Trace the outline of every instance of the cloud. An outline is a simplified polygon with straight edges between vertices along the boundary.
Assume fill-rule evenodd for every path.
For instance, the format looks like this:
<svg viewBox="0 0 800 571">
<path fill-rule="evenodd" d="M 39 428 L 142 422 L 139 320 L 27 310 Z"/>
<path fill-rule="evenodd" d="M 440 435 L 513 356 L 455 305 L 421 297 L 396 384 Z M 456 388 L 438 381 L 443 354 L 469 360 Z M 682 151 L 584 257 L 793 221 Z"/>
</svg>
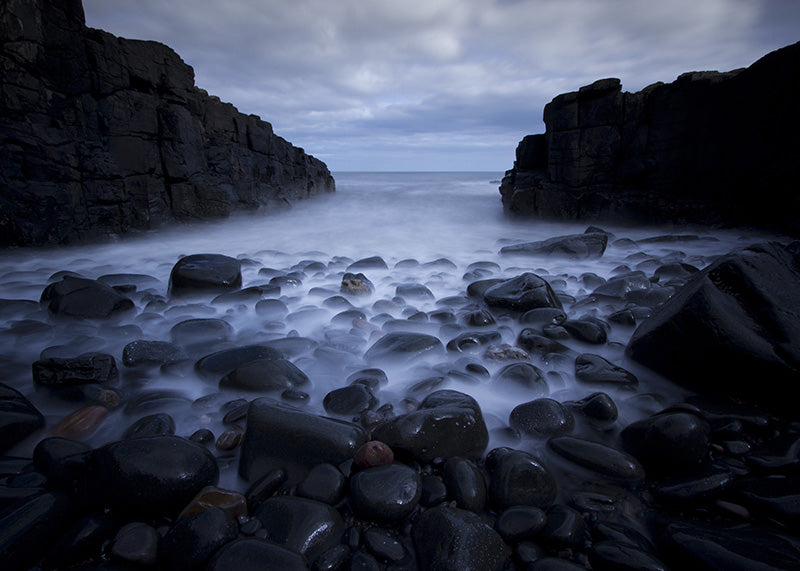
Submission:
<svg viewBox="0 0 800 571">
<path fill-rule="evenodd" d="M 684 71 L 700 69 L 730 69 L 747 65 L 768 51 L 795 41 L 800 24 L 800 3 L 793 0 L 665 0 L 657 3 L 638 0 L 364 0 L 226 0 L 84 0 L 87 24 L 126 37 L 158 40 L 171 46 L 195 69 L 197 84 L 248 113 L 254 113 L 271 122 L 278 134 L 327 161 L 331 169 L 436 168 L 456 170 L 475 168 L 501 170 L 510 167 L 517 141 L 525 134 L 542 130 L 541 115 L 544 104 L 560 92 L 570 91 L 602 77 L 620 77 L 626 90 L 637 90 L 654 81 L 670 81 Z"/>
</svg>

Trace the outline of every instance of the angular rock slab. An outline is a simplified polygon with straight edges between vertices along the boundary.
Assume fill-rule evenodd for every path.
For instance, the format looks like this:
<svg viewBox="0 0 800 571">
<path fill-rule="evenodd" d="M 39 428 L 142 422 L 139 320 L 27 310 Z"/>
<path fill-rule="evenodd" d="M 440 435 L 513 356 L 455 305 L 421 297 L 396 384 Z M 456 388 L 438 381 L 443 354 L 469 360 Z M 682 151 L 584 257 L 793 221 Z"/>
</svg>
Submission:
<svg viewBox="0 0 800 571">
<path fill-rule="evenodd" d="M 627 352 L 630 357 L 677 382 L 701 393 L 719 393 L 748 398 L 782 410 L 794 408 L 794 401 L 784 396 L 797 385 L 800 375 L 800 243 L 796 242 L 788 246 L 772 243 L 757 244 L 728 254 L 689 280 L 683 288 L 637 328 L 628 345 Z"/>
<path fill-rule="evenodd" d="M 413 537 L 421 568 L 445 571 L 499 571 L 504 568 L 510 554 L 508 549 L 499 534 L 485 523 L 478 515 L 466 510 L 442 506 L 428 510 L 419 519 L 413 529 Z"/>
<path fill-rule="evenodd" d="M 488 444 L 488 433 L 479 404 L 471 396 L 452 390 L 440 390 L 432 393 L 422 401 L 418 410 L 394 418 L 373 430 L 373 438 L 387 444 L 395 451 L 402 450 L 422 462 L 430 462 L 436 458 L 447 458 L 458 456 L 474 459 L 480 458 Z"/>
<path fill-rule="evenodd" d="M 241 265 L 239 261 L 233 258 L 217 254 L 196 254 L 182 257 L 173 267 L 170 275 L 169 290 L 174 295 L 180 295 L 209 292 L 222 293 L 240 288 L 242 284 Z"/>
<path fill-rule="evenodd" d="M 513 245 L 501 248 L 500 254 L 519 254 L 539 256 L 549 256 L 576 259 L 598 258 L 602 256 L 607 246 L 608 237 L 605 233 L 597 232 L 570 235 L 555 237 L 542 241 L 538 241 Z"/>
<path fill-rule="evenodd" d="M 173 436 L 154 437 L 125 440 L 108 444 L 93 451 L 85 484 L 91 497 L 95 497 L 105 505 L 126 514 L 176 516 L 205 486 L 216 485 L 219 477 L 219 469 L 215 458 L 205 447 L 185 439 Z"/>
<path fill-rule="evenodd" d="M 290 472 L 290 479 L 300 479 L 311 467 L 324 462 L 336 465 L 353 458 L 357 449 L 367 441 L 367 434 L 361 427 L 343 421 L 316 415 L 267 398 L 260 398 L 251 402 L 248 412 L 246 430 L 241 447 L 239 474 L 248 481 L 254 481 L 275 469 L 283 468 Z"/>
<path fill-rule="evenodd" d="M 119 293 L 110 286 L 98 281 L 71 276 L 64 276 L 61 281 L 50 284 L 42 292 L 40 303 L 46 306 L 52 315 L 63 317 L 95 319 L 106 319 L 122 315 L 135 308 L 133 301 Z"/>
<path fill-rule="evenodd" d="M 528 272 L 516 277 L 494 285 L 485 290 L 483 296 L 485 303 L 491 307 L 504 308 L 522 312 L 544 307 L 562 309 L 561 303 L 549 283 L 534 273 Z"/>
<path fill-rule="evenodd" d="M 0 452 L 4 451 L 22 440 L 43 426 L 46 421 L 43 416 L 28 399 L 14 389 L 0 382 Z"/>
</svg>

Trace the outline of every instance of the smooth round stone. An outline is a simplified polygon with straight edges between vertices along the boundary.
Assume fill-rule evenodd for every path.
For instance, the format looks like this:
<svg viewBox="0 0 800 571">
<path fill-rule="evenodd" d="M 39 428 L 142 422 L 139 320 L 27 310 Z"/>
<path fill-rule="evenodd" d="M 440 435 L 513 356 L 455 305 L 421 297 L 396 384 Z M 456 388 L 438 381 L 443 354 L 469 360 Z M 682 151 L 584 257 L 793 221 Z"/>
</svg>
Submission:
<svg viewBox="0 0 800 571">
<path fill-rule="evenodd" d="M 352 555 L 350 560 L 349 571 L 381 571 L 381 566 L 375 557 L 371 554 L 363 550 L 358 550 Z"/>
<path fill-rule="evenodd" d="M 546 557 L 547 551 L 538 544 L 530 540 L 521 540 L 514 547 L 514 558 L 517 563 L 527 569 L 529 565 L 536 561 Z"/>
<path fill-rule="evenodd" d="M 280 546 L 305 556 L 310 562 L 328 549 L 340 543 L 345 531 L 344 523 L 338 511 L 328 504 L 305 498 L 290 496 L 275 496 L 264 501 L 253 511 L 253 517 L 261 521 L 268 540 Z"/>
<path fill-rule="evenodd" d="M 288 402 L 301 405 L 306 403 L 310 400 L 310 396 L 308 393 L 295 389 L 286 389 L 281 392 L 281 399 Z"/>
<path fill-rule="evenodd" d="M 707 456 L 710 448 L 711 427 L 707 421 L 698 415 L 687 412 L 663 412 L 629 425 L 620 433 L 624 447 L 643 464 L 646 469 L 663 474 L 676 474 L 697 468 Z"/>
<path fill-rule="evenodd" d="M 160 554 L 160 560 L 168 569 L 178 571 L 187 571 L 203 568 L 214 553 L 226 544 L 238 538 L 239 529 L 236 521 L 232 515 L 224 510 L 217 507 L 210 507 L 199 512 L 178 519 L 172 526 L 161 541 Z"/>
<path fill-rule="evenodd" d="M 256 302 L 255 307 L 256 314 L 265 319 L 270 320 L 281 320 L 289 313 L 288 306 L 283 301 L 276 299 L 263 299 Z"/>
<path fill-rule="evenodd" d="M 460 334 L 448 342 L 446 347 L 448 351 L 457 352 L 466 352 L 475 351 L 484 346 L 495 344 L 501 342 L 502 338 L 500 334 L 496 331 L 484 332 L 479 332 L 469 331 Z"/>
<path fill-rule="evenodd" d="M 594 570 L 601 571 L 621 571 L 645 569 L 655 571 L 667 571 L 668 567 L 654 555 L 629 544 L 615 541 L 606 540 L 593 543 L 592 548 L 589 553 L 589 559 Z"/>
<path fill-rule="evenodd" d="M 234 332 L 232 326 L 224 320 L 215 318 L 196 318 L 182 321 L 171 328 L 170 334 L 174 343 L 181 345 L 190 345 L 204 343 L 212 343 L 230 340 Z"/>
<path fill-rule="evenodd" d="M 128 344 L 124 347 L 122 357 L 123 364 L 127 367 L 148 366 L 158 366 L 182 360 L 188 357 L 183 350 L 175 344 L 163 341 L 155 341 L 139 339 Z"/>
<path fill-rule="evenodd" d="M 579 511 L 557 503 L 547 511 L 546 524 L 537 537 L 541 539 L 543 543 L 556 547 L 574 547 L 581 546 L 586 538 L 586 525 Z"/>
<path fill-rule="evenodd" d="M 215 437 L 212 431 L 206 428 L 202 428 L 195 431 L 189 438 L 190 441 L 195 442 L 202 445 L 206 445 L 211 443 L 215 441 Z"/>
<path fill-rule="evenodd" d="M 158 558 L 158 552 L 160 537 L 157 531 L 151 526 L 141 522 L 134 522 L 123 526 L 116 535 L 111 550 L 113 556 L 128 562 L 149 566 L 154 565 Z"/>
<path fill-rule="evenodd" d="M 394 454 L 391 448 L 383 442 L 373 440 L 364 444 L 357 450 L 353 460 L 354 466 L 361 468 L 366 468 L 392 464 L 394 460 Z"/>
<path fill-rule="evenodd" d="M 427 510 L 421 515 L 414 526 L 412 532 L 420 567 L 424 569 L 441 569 L 465 571 L 501 571 L 505 566 L 510 556 L 510 551 L 498 533 L 490 527 L 475 513 L 451 507 L 441 506 Z"/>
<path fill-rule="evenodd" d="M 447 500 L 448 492 L 446 485 L 439 478 L 428 474 L 421 477 L 422 492 L 420 502 L 424 507 L 433 507 Z"/>
<path fill-rule="evenodd" d="M 626 326 L 635 326 L 637 321 L 635 313 L 630 309 L 626 308 L 612 313 L 608 316 L 608 320 L 613 323 Z"/>
<path fill-rule="evenodd" d="M 50 431 L 50 435 L 60 437 L 71 439 L 82 439 L 93 433 L 105 420 L 109 414 L 109 409 L 104 406 L 98 405 L 90 405 L 77 410 L 60 420 Z"/>
<path fill-rule="evenodd" d="M 724 491 L 729 488 L 734 481 L 734 475 L 730 472 L 721 472 L 690 478 L 673 479 L 673 478 L 661 480 L 653 489 L 653 493 L 663 500 L 674 502 L 692 502 L 704 500 L 718 496 Z M 794 501 L 797 502 L 798 494 L 794 494 Z"/>
<path fill-rule="evenodd" d="M 94 383 L 101 384 L 112 383 L 118 379 L 118 371 L 114 357 L 108 354 L 100 353 L 86 353 L 74 358 L 62 358 L 54 357 L 35 361 L 32 365 L 33 382 L 37 385 L 58 389 L 83 384 Z"/>
<path fill-rule="evenodd" d="M 593 295 L 605 298 L 624 299 L 633 292 L 649 290 L 652 285 L 647 275 L 641 271 L 628 271 L 609 280 L 604 284 L 598 287 L 593 291 Z"/>
<path fill-rule="evenodd" d="M 373 256 L 371 257 L 363 258 L 356 261 L 347 266 L 346 271 L 350 272 L 359 270 L 380 269 L 388 269 L 386 262 L 379 256 Z"/>
<path fill-rule="evenodd" d="M 308 567 L 303 556 L 297 553 L 268 541 L 252 538 L 236 539 L 225 545 L 213 555 L 206 568 L 207 571 L 307 571 Z"/>
<path fill-rule="evenodd" d="M 496 521 L 495 528 L 507 543 L 513 543 L 526 538 L 531 537 L 544 528 L 547 518 L 546 514 L 542 509 L 531 506 L 515 506 L 507 509 L 502 512 Z"/>
<path fill-rule="evenodd" d="M 638 384 L 638 379 L 633 374 L 621 367 L 614 365 L 604 358 L 593 354 L 585 353 L 578 356 L 575 361 L 575 376 L 578 381 L 590 384 L 606 384 L 614 386 L 627 387 L 635 388 Z"/>
<path fill-rule="evenodd" d="M 401 284 L 396 286 L 395 295 L 408 299 L 433 299 L 434 295 L 429 288 L 422 284 L 416 283 L 411 283 L 407 284 Z"/>
<path fill-rule="evenodd" d="M 241 493 L 212 486 L 207 486 L 200 491 L 179 515 L 179 519 L 183 517 L 197 513 L 210 508 L 221 508 L 235 518 L 246 515 L 247 511 L 247 507 L 246 498 Z"/>
<path fill-rule="evenodd" d="M 486 503 L 487 495 L 486 483 L 483 475 L 475 463 L 464 458 L 452 457 L 445 462 L 442 473 L 446 487 L 449 492 L 451 499 L 455 501 L 458 508 L 476 512 L 482 512 Z"/>
<path fill-rule="evenodd" d="M 92 319 L 106 319 L 122 316 L 136 309 L 133 301 L 118 292 L 106 284 L 93 280 L 70 276 L 64 276 L 61 281 L 49 284 L 43 291 L 40 300 L 41 304 L 46 305 L 50 313 L 56 316 Z"/>
<path fill-rule="evenodd" d="M 592 344 L 605 344 L 607 341 L 607 334 L 606 329 L 596 322 L 587 320 L 567 320 L 561 325 L 571 336 L 577 340 Z"/>
<path fill-rule="evenodd" d="M 578 401 L 573 401 L 565 402 L 564 404 L 587 418 L 603 422 L 612 422 L 618 419 L 618 410 L 616 405 L 611 397 L 605 393 L 599 392 L 590 395 Z"/>
<path fill-rule="evenodd" d="M 330 464 L 324 463 L 316 466 L 311 469 L 305 479 L 298 484 L 296 492 L 298 496 L 333 505 L 337 504 L 344 496 L 346 482 L 346 478 L 338 468 Z"/>
<path fill-rule="evenodd" d="M 561 303 L 548 283 L 536 274 L 529 272 L 494 285 L 485 290 L 483 294 L 484 301 L 491 307 L 499 307 L 524 312 L 541 307 L 562 308 Z"/>
<path fill-rule="evenodd" d="M 517 406 L 510 412 L 509 423 L 511 427 L 529 436 L 542 437 L 555 436 L 571 432 L 574 427 L 574 418 L 568 409 L 553 399 L 541 398 Z"/>
<path fill-rule="evenodd" d="M 545 396 L 549 394 L 549 388 L 543 372 L 532 364 L 531 363 L 513 363 L 506 366 L 495 374 L 493 382 L 500 388 L 508 390 L 523 392 L 527 395 L 532 396 Z"/>
<path fill-rule="evenodd" d="M 491 287 L 505 282 L 506 280 L 502 278 L 490 278 L 473 281 L 467 287 L 467 295 L 471 298 L 478 298 L 482 299 L 485 292 L 487 290 Z"/>
<path fill-rule="evenodd" d="M 323 399 L 323 406 L 329 414 L 341 416 L 356 416 L 365 411 L 374 408 L 377 404 L 377 400 L 372 393 L 366 386 L 359 384 L 354 384 L 348 386 L 333 390 L 326 395 Z"/>
<path fill-rule="evenodd" d="M 287 474 L 285 470 L 281 469 L 276 469 L 266 474 L 251 484 L 244 494 L 250 511 L 253 512 L 256 506 L 273 495 L 284 483 L 287 478 Z"/>
<path fill-rule="evenodd" d="M 92 448 L 85 443 L 78 441 L 64 438 L 54 437 L 48 437 L 39 441 L 34 449 L 32 457 L 34 466 L 38 472 L 47 475 L 54 463 L 58 462 L 70 456 L 87 452 Z"/>
<path fill-rule="evenodd" d="M 237 259 L 217 254 L 196 254 L 183 257 L 175 265 L 170 273 L 169 290 L 174 295 L 180 295 L 207 292 L 215 292 L 222 293 L 240 288 L 242 283 L 241 264 Z"/>
<path fill-rule="evenodd" d="M 123 434 L 122 438 L 126 439 L 141 438 L 157 436 L 174 435 L 176 426 L 174 420 L 169 414 L 163 413 L 155 413 L 141 418 L 128 427 Z"/>
<path fill-rule="evenodd" d="M 44 417 L 33 404 L 18 391 L 0 382 L 0 452 L 4 451 L 21 441 L 44 425 L 45 421 Z"/>
<path fill-rule="evenodd" d="M 350 548 L 346 545 L 337 545 L 327 550 L 314 561 L 313 566 L 313 571 L 337 571 L 345 569 L 345 564 L 350 557 Z"/>
<path fill-rule="evenodd" d="M 273 348 L 262 345 L 248 345 L 219 351 L 203 357 L 195 363 L 195 370 L 204 377 L 217 379 L 240 367 L 259 360 L 271 360 L 284 358 L 284 354 Z"/>
<path fill-rule="evenodd" d="M 422 333 L 392 332 L 383 336 L 366 351 L 365 358 L 369 361 L 397 361 L 407 363 L 429 355 L 439 355 L 445 351 L 442 343 L 436 337 Z"/>
<path fill-rule="evenodd" d="M 399 562 L 406 558 L 407 554 L 403 545 L 387 532 L 378 528 L 371 528 L 364 532 L 362 537 L 365 546 L 378 560 L 386 562 Z"/>
<path fill-rule="evenodd" d="M 289 361 L 285 359 L 258 359 L 240 366 L 221 378 L 219 382 L 219 388 L 257 392 L 275 392 L 306 386 L 310 381 L 306 374 Z"/>
<path fill-rule="evenodd" d="M 495 324 L 496 322 L 493 316 L 489 311 L 482 309 L 476 309 L 476 310 L 469 312 L 464 315 L 464 319 L 467 324 L 468 325 L 476 327 L 487 327 Z"/>
<path fill-rule="evenodd" d="M 402 519 L 411 513 L 419 502 L 421 495 L 421 483 L 419 474 L 409 467 L 403 464 L 392 464 L 392 465 L 369 468 L 358 472 L 350 478 L 350 496 L 355 510 L 362 518 L 372 521 L 396 521 Z"/>
<path fill-rule="evenodd" d="M 519 319 L 520 323 L 528 325 L 560 325 L 567 319 L 567 315 L 562 309 L 550 307 L 543 307 L 530 310 L 522 314 Z"/>
<path fill-rule="evenodd" d="M 491 451 L 487 457 L 487 467 L 491 474 L 489 493 L 491 502 L 497 509 L 502 510 L 513 506 L 526 505 L 544 508 L 552 504 L 556 496 L 556 482 L 549 470 L 535 458 L 526 452 L 504 448 L 498 448 Z"/>
<path fill-rule="evenodd" d="M 637 460 L 628 454 L 598 443 L 568 436 L 551 438 L 548 442 L 548 447 L 561 457 L 603 476 L 613 479 L 635 484 L 643 482 L 645 478 L 644 470 Z"/>
<path fill-rule="evenodd" d="M 204 486 L 217 484 L 219 470 L 216 460 L 208 450 L 200 445 L 175 436 L 159 436 L 121 441 L 109 444 L 93 451 L 87 478 L 87 484 L 104 504 L 123 513 L 149 515 L 175 515 L 186 506 Z"/>
</svg>

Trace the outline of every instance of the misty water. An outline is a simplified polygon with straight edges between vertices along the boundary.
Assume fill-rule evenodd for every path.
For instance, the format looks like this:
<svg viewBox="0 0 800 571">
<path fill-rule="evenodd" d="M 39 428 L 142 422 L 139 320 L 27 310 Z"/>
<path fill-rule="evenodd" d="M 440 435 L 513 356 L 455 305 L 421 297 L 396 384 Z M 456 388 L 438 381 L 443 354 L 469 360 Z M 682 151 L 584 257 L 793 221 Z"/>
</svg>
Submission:
<svg viewBox="0 0 800 571">
<path fill-rule="evenodd" d="M 183 225 L 114 239 L 109 243 L 45 249 L 18 249 L 0 253 L 0 298 L 38 301 L 43 289 L 64 270 L 90 278 L 118 274 L 138 274 L 120 281 L 138 286 L 129 295 L 136 304 L 136 313 L 111 323 L 52 319 L 43 308 L 5 306 L 0 331 L 0 358 L 5 382 L 26 395 L 47 417 L 47 427 L 11 452 L 24 454 L 64 416 L 85 405 L 34 389 L 30 364 L 43 356 L 73 357 L 88 351 L 110 353 L 118 361 L 122 402 L 85 440 L 94 446 L 120 438 L 122 431 L 143 415 L 165 411 L 174 417 L 179 435 L 188 436 L 204 426 L 219 436 L 227 402 L 263 395 L 219 391 L 216 380 L 200 378 L 192 367 L 200 353 L 183 362 L 155 369 L 127 369 L 120 358 L 125 345 L 137 339 L 171 341 L 171 327 L 188 318 L 221 317 L 233 327 L 233 335 L 205 350 L 262 343 L 289 337 L 312 340 L 294 344 L 289 359 L 311 379 L 307 408 L 324 415 L 322 400 L 330 390 L 344 386 L 351 372 L 377 365 L 387 372 L 388 383 L 376 392 L 380 404 L 392 403 L 397 414 L 409 405 L 403 399 L 422 400 L 434 385 L 417 386 L 422 381 L 436 379 L 435 388 L 453 388 L 478 398 L 492 434 L 491 446 L 512 444 L 505 429 L 511 409 L 532 396 L 498 390 L 486 376 L 469 373 L 468 364 L 480 364 L 492 375 L 510 362 L 484 357 L 485 346 L 403 365 L 367 362 L 363 354 L 388 331 L 413 331 L 436 335 L 444 345 L 469 328 L 461 316 L 481 302 L 465 297 L 468 283 L 483 278 L 510 278 L 531 270 L 546 279 L 557 291 L 570 318 L 589 315 L 604 319 L 625 304 L 588 298 L 598 281 L 586 273 L 607 279 L 627 270 L 640 270 L 650 277 L 660 265 L 679 261 L 702 269 L 718 255 L 769 237 L 749 232 L 676 227 L 620 227 L 598 224 L 613 235 L 603 257 L 578 261 L 562 258 L 499 255 L 501 246 L 584 232 L 588 224 L 516 221 L 504 217 L 497 188 L 502 173 L 341 173 L 335 176 L 338 192 L 296 204 L 291 209 L 277 214 L 249 213 L 218 222 Z M 577 384 L 573 362 L 533 357 L 531 362 L 547 372 L 551 398 L 561 401 L 580 399 L 601 389 L 611 395 L 620 409 L 620 426 L 643 417 L 680 395 L 680 390 L 624 358 L 624 347 L 635 328 L 611 323 L 609 343 L 599 346 L 568 340 L 563 342 L 577 351 L 599 354 L 637 374 L 640 384 L 636 391 Z M 182 255 L 217 252 L 242 260 L 243 287 L 267 283 L 275 276 L 299 271 L 300 285 L 283 287 L 277 297 L 287 306 L 286 314 L 256 311 L 256 300 L 211 304 L 214 294 L 194 299 L 172 298 L 168 290 L 170 270 Z M 342 276 L 351 261 L 379 255 L 389 268 L 362 270 L 376 288 L 370 296 L 344 296 L 362 316 L 337 303 Z M 504 343 L 513 345 L 524 326 L 512 317 L 496 313 L 497 324 L 479 330 L 498 331 Z M 410 283 L 426 285 L 434 297 L 397 298 L 396 286 Z M 223 482 L 235 486 L 235 454 L 219 452 L 222 467 L 230 460 Z M 640 239 L 667 234 L 696 235 L 696 239 L 639 243 Z M 528 450 L 540 444 L 527 442 Z"/>
</svg>

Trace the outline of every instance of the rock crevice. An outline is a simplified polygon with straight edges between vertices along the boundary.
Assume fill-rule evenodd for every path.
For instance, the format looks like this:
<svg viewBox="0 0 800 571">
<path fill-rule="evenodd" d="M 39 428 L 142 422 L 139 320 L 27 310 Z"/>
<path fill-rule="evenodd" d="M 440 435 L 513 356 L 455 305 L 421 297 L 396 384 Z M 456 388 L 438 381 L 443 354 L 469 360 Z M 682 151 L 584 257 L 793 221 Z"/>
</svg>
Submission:
<svg viewBox="0 0 800 571">
<path fill-rule="evenodd" d="M 10 0 L 0 5 L 0 149 L 3 157 L 0 175 L 0 246 L 73 242 L 136 229 L 149 229 L 170 221 L 223 217 L 238 209 L 276 208 L 313 195 L 334 190 L 334 180 L 325 164 L 274 134 L 270 124 L 253 115 L 245 115 L 194 85 L 194 71 L 172 49 L 156 42 L 124 39 L 86 26 L 81 0 Z"/>
<path fill-rule="evenodd" d="M 686 222 L 769 227 L 797 233 L 800 226 L 794 162 L 800 150 L 800 120 L 795 101 L 800 88 L 800 42 L 768 54 L 747 68 L 728 72 L 689 72 L 670 84 L 656 83 L 636 93 L 623 92 L 619 79 L 602 79 L 575 92 L 557 95 L 544 109 L 545 134 L 526 136 L 518 145 L 514 168 L 506 173 L 500 188 L 505 209 L 510 213 L 561 219 L 604 219 L 643 223 Z"/>
</svg>

